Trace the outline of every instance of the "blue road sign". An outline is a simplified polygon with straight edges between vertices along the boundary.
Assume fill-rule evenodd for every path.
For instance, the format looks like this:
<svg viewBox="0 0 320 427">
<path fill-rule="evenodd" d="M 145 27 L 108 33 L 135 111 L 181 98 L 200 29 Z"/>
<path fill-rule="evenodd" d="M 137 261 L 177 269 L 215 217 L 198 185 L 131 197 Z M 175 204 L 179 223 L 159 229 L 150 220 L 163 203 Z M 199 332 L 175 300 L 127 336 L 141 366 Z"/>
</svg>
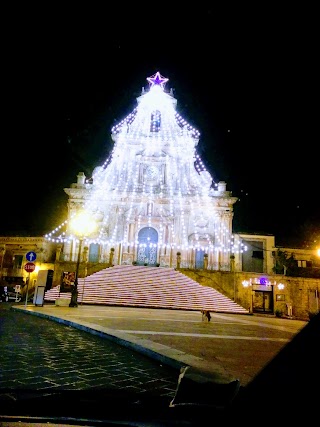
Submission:
<svg viewBox="0 0 320 427">
<path fill-rule="evenodd" d="M 36 259 L 36 253 L 32 251 L 28 252 L 26 255 L 26 259 L 31 262 L 35 261 Z"/>
</svg>

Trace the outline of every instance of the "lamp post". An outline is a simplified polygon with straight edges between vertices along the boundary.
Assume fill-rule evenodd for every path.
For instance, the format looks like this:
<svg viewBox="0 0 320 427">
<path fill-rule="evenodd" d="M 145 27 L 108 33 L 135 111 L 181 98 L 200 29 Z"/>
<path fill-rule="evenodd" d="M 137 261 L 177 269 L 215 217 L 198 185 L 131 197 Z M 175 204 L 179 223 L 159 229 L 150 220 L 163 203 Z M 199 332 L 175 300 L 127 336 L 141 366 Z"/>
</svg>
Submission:
<svg viewBox="0 0 320 427">
<path fill-rule="evenodd" d="M 3 246 L 0 250 L 1 254 L 1 260 L 0 277 L 0 281 L 2 281 L 3 273 L 3 267 L 4 259 L 6 251 L 6 246 L 4 243 Z"/>
<path fill-rule="evenodd" d="M 78 307 L 78 280 L 81 257 L 82 246 L 84 238 L 92 233 L 96 229 L 96 225 L 95 221 L 91 218 L 90 214 L 86 212 L 81 212 L 73 218 L 70 224 L 70 228 L 72 229 L 79 238 L 79 244 L 77 260 L 74 284 L 71 295 L 71 300 L 68 307 Z"/>
<path fill-rule="evenodd" d="M 316 311 L 319 312 L 319 290 L 317 289 L 315 290 L 316 302 Z M 318 248 L 317 251 L 317 255 L 320 259 L 320 248 Z"/>
</svg>

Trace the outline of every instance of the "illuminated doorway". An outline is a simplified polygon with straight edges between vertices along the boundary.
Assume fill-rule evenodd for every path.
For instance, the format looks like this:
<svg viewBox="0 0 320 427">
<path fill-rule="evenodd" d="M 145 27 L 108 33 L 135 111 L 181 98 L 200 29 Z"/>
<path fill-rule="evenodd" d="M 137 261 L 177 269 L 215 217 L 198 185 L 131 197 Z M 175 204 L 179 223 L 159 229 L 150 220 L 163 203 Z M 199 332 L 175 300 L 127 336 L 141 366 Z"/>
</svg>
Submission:
<svg viewBox="0 0 320 427">
<path fill-rule="evenodd" d="M 156 265 L 157 261 L 157 254 L 158 232 L 154 228 L 150 227 L 145 227 L 139 231 L 138 238 L 139 243 L 137 257 L 137 265 Z"/>
</svg>

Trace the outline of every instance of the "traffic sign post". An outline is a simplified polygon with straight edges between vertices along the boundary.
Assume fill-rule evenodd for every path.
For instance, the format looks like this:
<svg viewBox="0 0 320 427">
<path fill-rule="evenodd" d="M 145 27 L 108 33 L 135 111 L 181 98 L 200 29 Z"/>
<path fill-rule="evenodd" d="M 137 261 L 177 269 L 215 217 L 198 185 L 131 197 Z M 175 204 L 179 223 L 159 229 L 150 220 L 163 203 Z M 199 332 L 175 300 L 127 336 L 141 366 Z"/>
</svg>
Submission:
<svg viewBox="0 0 320 427">
<path fill-rule="evenodd" d="M 33 272 L 35 269 L 35 264 L 32 262 L 27 262 L 24 267 L 25 271 L 27 271 L 29 273 Z"/>
<path fill-rule="evenodd" d="M 37 257 L 35 252 L 34 251 L 30 251 L 26 254 L 26 258 L 28 262 L 29 261 L 32 262 L 36 260 Z"/>
<path fill-rule="evenodd" d="M 30 279 L 30 273 L 34 271 L 36 266 L 35 265 L 33 262 L 27 262 L 24 267 L 25 271 L 27 271 L 29 273 L 28 278 L 28 280 L 26 292 L 25 307 L 27 306 L 28 294 L 28 290 Z M 28 252 L 27 256 L 29 254 Z"/>
</svg>

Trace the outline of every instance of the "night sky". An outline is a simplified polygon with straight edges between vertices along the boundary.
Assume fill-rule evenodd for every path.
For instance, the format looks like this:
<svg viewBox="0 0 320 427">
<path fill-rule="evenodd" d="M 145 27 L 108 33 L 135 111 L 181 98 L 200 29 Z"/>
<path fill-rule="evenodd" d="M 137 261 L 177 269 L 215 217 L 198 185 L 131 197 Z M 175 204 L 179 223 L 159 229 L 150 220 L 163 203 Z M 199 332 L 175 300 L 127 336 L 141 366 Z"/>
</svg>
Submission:
<svg viewBox="0 0 320 427">
<path fill-rule="evenodd" d="M 227 181 L 227 187 L 239 200 L 234 206 L 233 231 L 276 235 L 276 244 L 310 244 L 316 240 L 320 243 L 319 138 L 316 123 L 318 76 L 315 11 L 307 10 L 238 9 L 217 10 L 197 7 L 192 10 L 170 11 L 157 3 L 140 10 L 128 9 L 111 12 L 95 9 L 42 9 L 40 20 L 30 8 L 15 15 L 8 11 L 6 22 L 8 29 L 2 55 L 2 120 L 1 169 L 2 173 L 0 235 L 41 236 L 58 226 L 66 217 L 66 196 L 63 189 L 75 181 L 80 170 L 90 177 L 95 167 L 103 163 L 112 149 L 111 128 L 134 109 L 142 87 L 149 88 L 146 78 L 158 72 L 169 79 L 166 89 L 173 88 L 178 112 L 201 133 L 198 151 L 215 181 Z"/>
</svg>

